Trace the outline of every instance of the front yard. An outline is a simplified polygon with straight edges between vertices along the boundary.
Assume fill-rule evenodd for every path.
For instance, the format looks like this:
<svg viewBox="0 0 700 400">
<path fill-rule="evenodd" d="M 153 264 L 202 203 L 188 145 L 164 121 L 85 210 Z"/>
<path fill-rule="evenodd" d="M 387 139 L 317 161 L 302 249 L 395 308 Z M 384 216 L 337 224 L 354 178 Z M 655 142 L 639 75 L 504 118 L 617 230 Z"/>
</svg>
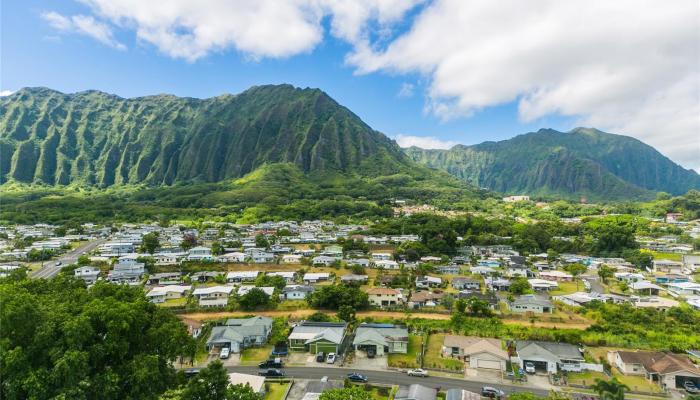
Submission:
<svg viewBox="0 0 700 400">
<path fill-rule="evenodd" d="M 258 347 L 253 347 L 245 349 L 241 352 L 241 365 L 256 365 L 259 363 L 268 359 L 271 353 L 272 348 L 271 344 L 266 346 Z"/>
<path fill-rule="evenodd" d="M 549 291 L 552 296 L 559 295 L 564 295 L 574 293 L 584 289 L 584 284 L 579 281 L 577 288 L 577 282 L 566 282 L 558 282 L 558 289 Z"/>
<path fill-rule="evenodd" d="M 285 382 L 277 383 L 267 382 L 265 383 L 267 390 L 265 397 L 265 400 L 282 400 L 285 393 L 287 389 L 291 384 L 290 382 Z"/>
<path fill-rule="evenodd" d="M 441 352 L 445 334 L 443 333 L 429 335 L 428 339 L 423 366 L 427 368 L 432 368 L 456 371 L 462 370 L 464 367 L 464 363 L 460 360 L 448 358 L 443 358 Z"/>
<path fill-rule="evenodd" d="M 407 354 L 388 354 L 388 366 L 398 368 L 418 368 L 419 366 L 418 358 L 421 351 L 422 341 L 422 336 L 413 335 L 409 335 L 408 351 Z"/>
<path fill-rule="evenodd" d="M 660 386 L 654 383 L 650 382 L 642 376 L 623 375 L 615 369 L 613 369 L 613 377 L 617 378 L 622 383 L 628 386 L 632 391 L 658 393 L 662 392 Z M 599 379 L 607 381 L 611 379 L 602 372 L 585 371 L 578 373 L 569 373 L 567 377 L 568 383 L 577 385 L 590 386 L 594 384 L 598 378 Z"/>
</svg>

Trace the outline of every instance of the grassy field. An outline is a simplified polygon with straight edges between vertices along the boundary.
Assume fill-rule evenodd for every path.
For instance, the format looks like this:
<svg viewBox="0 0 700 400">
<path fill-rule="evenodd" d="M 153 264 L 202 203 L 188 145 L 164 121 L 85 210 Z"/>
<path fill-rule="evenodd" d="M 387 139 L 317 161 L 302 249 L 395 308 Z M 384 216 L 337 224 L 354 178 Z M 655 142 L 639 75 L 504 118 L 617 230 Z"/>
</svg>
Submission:
<svg viewBox="0 0 700 400">
<path fill-rule="evenodd" d="M 670 253 L 656 252 L 652 251 L 651 253 L 653 257 L 655 260 L 664 259 L 674 261 L 681 261 L 682 259 L 682 254 L 676 253 Z"/>
<path fill-rule="evenodd" d="M 256 347 L 248 348 L 243 350 L 241 354 L 241 365 L 255 365 L 262 361 L 267 360 L 271 354 L 272 346 L 268 345 L 269 346 Z"/>
<path fill-rule="evenodd" d="M 574 373 L 569 373 L 567 377 L 568 384 L 573 384 L 580 385 L 589 386 L 595 383 L 596 379 L 608 380 L 608 376 L 601 372 L 589 371 Z"/>
<path fill-rule="evenodd" d="M 267 391 L 265 396 L 265 400 L 282 400 L 283 397 L 287 389 L 291 384 L 290 382 L 276 383 L 270 382 L 266 383 Z"/>
<path fill-rule="evenodd" d="M 388 364 L 390 367 L 401 368 L 419 368 L 418 359 L 418 354 L 420 353 L 422 342 L 422 336 L 413 335 L 409 335 L 409 342 L 407 354 L 388 354 Z"/>
<path fill-rule="evenodd" d="M 558 282 L 559 286 L 558 289 L 550 291 L 550 295 L 564 295 L 574 293 L 580 290 L 583 290 L 584 286 L 580 281 L 577 288 L 577 282 Z"/>
<path fill-rule="evenodd" d="M 633 391 L 637 391 L 652 392 L 656 393 L 661 392 L 660 386 L 649 381 L 642 376 L 623 375 L 613 368 L 613 375 L 621 382 L 625 384 Z"/>
<path fill-rule="evenodd" d="M 459 370 L 464 367 L 464 363 L 459 360 L 447 358 L 443 358 L 441 354 L 442 345 L 444 341 L 445 334 L 443 333 L 429 335 L 428 339 L 423 366 L 429 368 L 435 368 L 451 370 Z"/>
</svg>

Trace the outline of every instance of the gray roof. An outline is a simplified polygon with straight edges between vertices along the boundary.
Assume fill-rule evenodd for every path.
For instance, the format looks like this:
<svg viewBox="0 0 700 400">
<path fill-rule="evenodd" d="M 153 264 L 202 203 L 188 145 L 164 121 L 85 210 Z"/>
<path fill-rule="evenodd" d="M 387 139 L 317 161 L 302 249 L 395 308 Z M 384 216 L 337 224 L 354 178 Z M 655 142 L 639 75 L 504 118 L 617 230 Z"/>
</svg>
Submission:
<svg viewBox="0 0 700 400">
<path fill-rule="evenodd" d="M 212 332 L 207 342 L 209 344 L 216 343 L 243 342 L 245 337 L 258 336 L 264 336 L 271 330 L 272 324 L 272 319 L 267 317 L 257 316 L 245 319 L 227 319 L 225 326 L 216 326 L 212 328 Z"/>
<path fill-rule="evenodd" d="M 436 389 L 427 387 L 419 384 L 412 384 L 409 386 L 404 386 L 400 387 L 396 394 L 395 399 L 398 400 L 436 400 L 437 391 Z"/>
<path fill-rule="evenodd" d="M 446 395 L 446 400 L 480 400 L 481 396 L 480 394 L 461 389 L 452 388 L 447 390 Z"/>
<path fill-rule="evenodd" d="M 314 286 L 304 285 L 288 285 L 283 288 L 282 292 L 284 293 L 299 292 L 303 292 L 310 293 L 315 291 L 315 287 Z"/>
<path fill-rule="evenodd" d="M 544 307 L 551 307 L 553 306 L 552 302 L 548 299 L 540 296 L 532 295 L 521 295 L 510 304 L 517 305 L 534 305 Z"/>
<path fill-rule="evenodd" d="M 550 355 L 558 359 L 578 359 L 583 360 L 584 357 L 582 356 L 578 346 L 566 343 L 541 341 L 533 341 L 521 340 L 516 342 L 516 347 L 519 357 L 524 358 L 530 355 L 539 355 L 543 356 Z"/>
<path fill-rule="evenodd" d="M 353 341 L 353 345 L 357 345 L 368 342 L 373 342 L 381 344 L 385 346 L 390 342 L 404 341 L 408 342 L 408 331 L 406 327 L 389 324 L 372 324 L 362 323 L 356 330 L 355 337 Z"/>
</svg>

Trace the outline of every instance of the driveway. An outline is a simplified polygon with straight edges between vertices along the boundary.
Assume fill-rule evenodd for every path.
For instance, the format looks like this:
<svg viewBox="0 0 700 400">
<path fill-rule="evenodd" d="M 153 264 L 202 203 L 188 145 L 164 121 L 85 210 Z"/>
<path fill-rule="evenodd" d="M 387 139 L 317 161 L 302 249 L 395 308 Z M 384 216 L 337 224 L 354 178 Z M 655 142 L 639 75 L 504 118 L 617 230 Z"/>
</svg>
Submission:
<svg viewBox="0 0 700 400">
<path fill-rule="evenodd" d="M 309 353 L 295 352 L 290 352 L 288 356 L 286 361 L 287 365 L 304 366 L 314 367 L 317 366 L 325 366 L 325 363 L 317 363 L 315 360 L 315 355 Z"/>
<path fill-rule="evenodd" d="M 388 355 L 380 356 L 373 358 L 368 358 L 364 351 L 354 351 L 354 359 L 352 363 L 347 366 L 347 368 L 352 368 L 356 369 L 360 371 L 365 370 L 386 370 L 388 367 Z"/>
</svg>

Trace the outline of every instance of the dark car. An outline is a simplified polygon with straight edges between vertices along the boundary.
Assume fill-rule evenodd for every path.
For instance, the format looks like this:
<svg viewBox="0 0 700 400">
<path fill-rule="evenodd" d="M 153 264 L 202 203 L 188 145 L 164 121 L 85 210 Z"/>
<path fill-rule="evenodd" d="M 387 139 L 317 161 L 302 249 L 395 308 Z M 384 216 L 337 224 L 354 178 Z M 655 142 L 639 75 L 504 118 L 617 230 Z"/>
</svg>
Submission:
<svg viewBox="0 0 700 400">
<path fill-rule="evenodd" d="M 365 376 L 361 374 L 353 372 L 354 373 L 349 373 L 346 378 L 352 382 L 360 382 L 364 383 L 368 382 L 368 378 Z"/>
<path fill-rule="evenodd" d="M 284 372 L 278 369 L 268 369 L 266 370 L 258 372 L 260 376 L 271 377 L 281 377 L 285 376 Z"/>
<path fill-rule="evenodd" d="M 367 350 L 367 357 L 370 358 L 375 358 L 376 354 L 376 350 L 372 348 L 371 348 Z"/>
<path fill-rule="evenodd" d="M 195 376 L 199 373 L 199 370 L 194 368 L 189 368 L 191 369 L 186 369 L 183 371 L 185 378 L 191 378 Z"/>
<path fill-rule="evenodd" d="M 498 399 L 503 398 L 505 397 L 505 393 L 502 391 L 493 387 L 485 386 L 483 386 L 481 392 L 482 397 L 486 397 Z"/>
<path fill-rule="evenodd" d="M 691 381 L 686 381 L 683 386 L 686 391 L 691 394 L 696 394 L 700 393 L 700 389 Z"/>
<path fill-rule="evenodd" d="M 318 352 L 316 355 L 316 361 L 319 362 L 324 362 L 325 360 L 325 353 L 323 352 Z"/>
<path fill-rule="evenodd" d="M 280 358 L 275 358 L 273 359 L 269 359 L 259 363 L 259 368 L 282 368 L 283 364 Z"/>
</svg>

